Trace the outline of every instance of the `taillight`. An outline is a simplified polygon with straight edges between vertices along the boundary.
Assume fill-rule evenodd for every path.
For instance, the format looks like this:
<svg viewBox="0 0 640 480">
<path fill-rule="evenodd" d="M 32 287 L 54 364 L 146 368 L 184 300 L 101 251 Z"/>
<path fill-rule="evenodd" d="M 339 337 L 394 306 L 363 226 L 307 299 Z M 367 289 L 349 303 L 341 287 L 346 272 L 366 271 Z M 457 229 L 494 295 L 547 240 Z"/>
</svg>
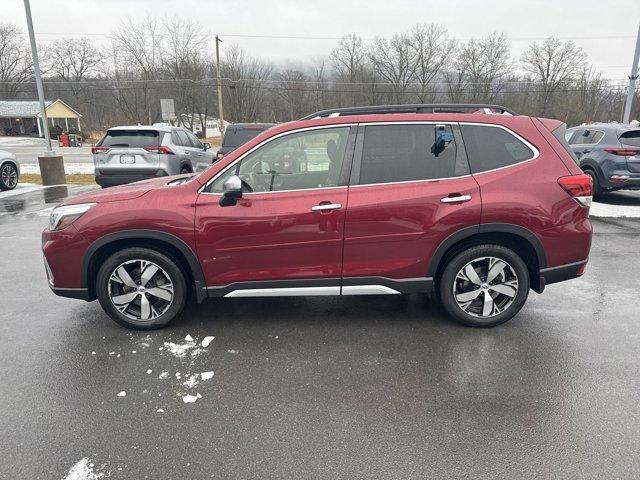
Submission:
<svg viewBox="0 0 640 480">
<path fill-rule="evenodd" d="M 581 205 L 588 208 L 591 204 L 593 187 L 591 177 L 585 174 L 579 174 L 581 175 L 576 175 L 561 177 L 558 180 L 558 184 L 573 198 Z"/>
<path fill-rule="evenodd" d="M 104 152 L 108 151 L 110 147 L 102 146 L 93 146 L 91 150 L 92 154 L 101 153 L 99 152 Z"/>
<path fill-rule="evenodd" d="M 604 148 L 605 152 L 618 156 L 634 156 L 638 154 L 640 154 L 640 149 L 628 148 Z"/>
<path fill-rule="evenodd" d="M 170 155 L 174 153 L 171 149 L 165 146 L 150 146 L 145 148 L 146 151 L 155 153 L 164 154 Z"/>
</svg>

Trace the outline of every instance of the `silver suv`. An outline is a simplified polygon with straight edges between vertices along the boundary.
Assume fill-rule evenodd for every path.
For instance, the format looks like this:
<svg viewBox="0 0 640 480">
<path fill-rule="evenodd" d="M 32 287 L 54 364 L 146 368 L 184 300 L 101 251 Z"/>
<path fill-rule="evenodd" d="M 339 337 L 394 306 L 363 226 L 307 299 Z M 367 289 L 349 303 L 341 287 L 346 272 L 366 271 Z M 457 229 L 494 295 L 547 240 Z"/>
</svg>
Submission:
<svg viewBox="0 0 640 480">
<path fill-rule="evenodd" d="M 195 172 L 203 170 L 212 164 L 214 155 L 209 144 L 200 142 L 192 133 L 180 127 L 156 124 L 152 126 L 125 126 L 109 129 L 106 134 L 92 149 L 96 183 L 103 187 L 118 185 L 156 177 Z"/>
</svg>

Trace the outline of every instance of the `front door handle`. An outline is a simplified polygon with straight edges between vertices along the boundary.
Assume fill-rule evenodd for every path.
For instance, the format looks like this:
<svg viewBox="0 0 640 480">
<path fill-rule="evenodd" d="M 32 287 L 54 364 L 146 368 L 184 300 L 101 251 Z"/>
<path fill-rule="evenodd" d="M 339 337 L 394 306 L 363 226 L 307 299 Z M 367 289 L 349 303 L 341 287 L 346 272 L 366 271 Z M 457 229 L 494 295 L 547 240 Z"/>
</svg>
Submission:
<svg viewBox="0 0 640 480">
<path fill-rule="evenodd" d="M 461 203 L 470 201 L 473 197 L 470 195 L 459 195 L 455 196 L 449 196 L 441 198 L 441 203 Z"/>
<path fill-rule="evenodd" d="M 315 211 L 314 212 L 318 211 L 322 212 L 323 211 L 328 211 L 340 209 L 342 205 L 338 203 L 328 203 L 326 204 L 321 204 L 311 207 L 311 211 Z"/>
</svg>

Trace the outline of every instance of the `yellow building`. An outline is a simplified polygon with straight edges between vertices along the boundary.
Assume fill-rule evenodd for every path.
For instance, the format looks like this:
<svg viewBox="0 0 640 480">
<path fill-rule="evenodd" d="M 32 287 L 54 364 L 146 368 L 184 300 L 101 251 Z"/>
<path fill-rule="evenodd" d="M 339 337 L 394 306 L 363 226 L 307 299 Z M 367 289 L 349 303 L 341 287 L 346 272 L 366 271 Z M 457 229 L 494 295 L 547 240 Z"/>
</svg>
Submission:
<svg viewBox="0 0 640 480">
<path fill-rule="evenodd" d="M 43 138 L 44 134 L 42 124 L 39 101 L 19 101 L 0 101 L 0 135 L 37 135 Z M 82 115 L 58 98 L 57 100 L 45 102 L 48 122 L 50 127 L 56 126 L 60 127 L 62 131 L 67 132 L 71 129 L 77 131 L 81 131 L 80 119 Z"/>
</svg>

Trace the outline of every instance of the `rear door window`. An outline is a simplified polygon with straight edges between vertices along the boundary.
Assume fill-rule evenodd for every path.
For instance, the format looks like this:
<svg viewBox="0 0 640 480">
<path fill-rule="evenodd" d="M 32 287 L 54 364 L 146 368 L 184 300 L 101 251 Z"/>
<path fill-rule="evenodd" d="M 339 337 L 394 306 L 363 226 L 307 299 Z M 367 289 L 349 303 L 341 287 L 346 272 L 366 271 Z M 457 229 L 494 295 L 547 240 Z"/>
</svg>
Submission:
<svg viewBox="0 0 640 480">
<path fill-rule="evenodd" d="M 102 146 L 114 148 L 144 148 L 159 145 L 159 132 L 154 130 L 109 130 L 98 146 Z"/>
<path fill-rule="evenodd" d="M 369 125 L 365 127 L 358 184 L 373 184 L 445 178 L 468 174 L 468 168 L 465 162 L 457 168 L 457 147 L 451 125 L 417 124 L 399 124 L 397 125 Z M 446 139 L 436 145 L 436 130 L 441 130 L 441 138 Z"/>
<path fill-rule="evenodd" d="M 624 145 L 640 147 L 640 129 L 638 130 L 633 130 L 625 132 L 619 137 L 620 142 Z"/>
<path fill-rule="evenodd" d="M 461 124 L 460 126 L 472 173 L 477 173 L 513 165 L 535 158 L 535 153 L 531 148 L 513 134 L 503 128 L 489 125 L 469 125 Z M 562 136 L 564 142 L 564 130 Z"/>
<path fill-rule="evenodd" d="M 605 134 L 601 131 L 589 129 L 584 129 L 586 130 L 581 130 L 581 133 L 575 137 L 574 136 L 573 142 L 574 144 L 587 145 L 595 144 L 599 142 Z"/>
</svg>

